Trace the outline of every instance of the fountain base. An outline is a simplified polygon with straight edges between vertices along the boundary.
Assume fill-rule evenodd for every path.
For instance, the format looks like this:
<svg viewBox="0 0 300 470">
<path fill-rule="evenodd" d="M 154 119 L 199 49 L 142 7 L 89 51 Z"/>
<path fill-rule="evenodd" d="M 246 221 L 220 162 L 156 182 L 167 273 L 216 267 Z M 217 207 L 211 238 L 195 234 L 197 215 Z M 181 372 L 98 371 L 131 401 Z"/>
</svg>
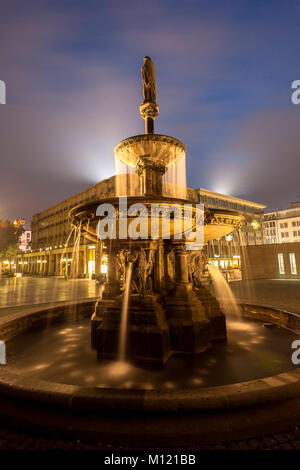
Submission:
<svg viewBox="0 0 300 470">
<path fill-rule="evenodd" d="M 126 359 L 134 363 L 145 367 L 164 364 L 173 353 L 180 354 L 198 354 L 210 348 L 213 342 L 226 340 L 226 321 L 218 303 L 208 290 L 202 286 L 196 289 L 189 283 L 185 284 L 178 284 L 169 294 L 162 298 L 155 295 L 145 295 L 131 294 L 129 304 L 127 334 Z M 97 356 L 99 360 L 119 360 L 120 330 L 123 296 L 121 295 L 114 299 L 98 301 L 91 323 L 91 337 L 92 347 L 97 350 Z"/>
<path fill-rule="evenodd" d="M 133 362 L 144 366 L 155 365 L 160 365 L 166 362 L 171 353 L 169 333 L 169 326 L 166 320 L 165 313 L 162 307 L 155 296 L 149 295 L 142 297 L 138 295 L 131 295 L 130 299 L 128 315 L 128 326 L 127 331 L 128 337 L 126 354 L 126 358 Z M 93 336 L 94 338 L 96 328 L 96 339 L 94 346 L 97 351 L 97 357 L 101 360 L 114 360 L 119 359 L 119 352 L 120 322 L 122 307 L 122 295 L 106 307 L 103 313 L 103 319 L 100 325 L 95 324 L 91 327 L 94 331 Z"/>
<path fill-rule="evenodd" d="M 205 310 L 203 305 L 196 295 L 190 283 L 179 284 L 171 291 L 169 295 L 164 298 L 164 306 L 170 328 L 171 347 L 174 352 L 198 354 L 210 347 L 210 325 L 205 315 Z"/>
</svg>

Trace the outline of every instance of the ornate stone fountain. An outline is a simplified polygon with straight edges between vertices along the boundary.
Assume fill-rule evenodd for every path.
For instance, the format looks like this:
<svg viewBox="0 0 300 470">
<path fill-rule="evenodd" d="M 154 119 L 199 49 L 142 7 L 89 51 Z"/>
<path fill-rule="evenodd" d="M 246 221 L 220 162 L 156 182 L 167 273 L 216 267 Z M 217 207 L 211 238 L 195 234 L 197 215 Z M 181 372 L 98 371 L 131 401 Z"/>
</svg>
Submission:
<svg viewBox="0 0 300 470">
<path fill-rule="evenodd" d="M 174 165 L 184 158 L 186 150 L 184 144 L 175 138 L 154 133 L 154 121 L 160 111 L 156 101 L 156 88 L 154 64 L 149 57 L 145 57 L 142 72 L 144 101 L 140 107 L 140 113 L 145 122 L 145 134 L 127 138 L 118 144 L 114 150 L 115 157 L 128 167 L 133 168 L 139 180 L 139 186 L 135 195 L 128 196 L 126 208 L 121 210 L 119 197 L 112 197 L 77 206 L 72 209 L 69 214 L 74 225 L 81 225 L 87 237 L 96 243 L 102 244 L 97 235 L 97 223 L 104 217 L 97 215 L 97 209 L 100 204 L 111 204 L 115 209 L 117 221 L 127 224 L 127 229 L 134 216 L 126 209 L 134 204 L 143 204 L 145 208 L 144 216 L 150 226 L 153 221 L 153 207 L 162 208 L 161 214 L 157 216 L 158 236 L 137 239 L 123 238 L 117 228 L 116 237 L 105 242 L 108 247 L 108 269 L 107 280 L 103 294 L 103 300 L 99 300 L 91 321 L 91 340 L 99 359 L 116 359 L 118 355 L 118 348 L 124 287 L 126 283 L 126 267 L 132 262 L 132 278 L 129 298 L 127 356 L 131 360 L 142 365 L 163 364 L 172 353 L 181 354 L 198 354 L 212 346 L 215 341 L 226 339 L 226 321 L 217 301 L 201 283 L 201 276 L 205 261 L 202 250 L 187 250 L 192 233 L 186 233 L 180 217 L 174 215 L 168 219 L 170 224 L 170 236 L 167 240 L 161 233 L 161 226 L 166 213 L 175 204 L 182 215 L 188 204 L 192 222 L 190 226 L 194 229 L 200 208 L 185 198 L 165 197 L 163 177 L 170 166 Z M 244 218 L 237 213 L 226 210 L 204 210 L 204 242 L 224 236 L 241 226 Z"/>
</svg>

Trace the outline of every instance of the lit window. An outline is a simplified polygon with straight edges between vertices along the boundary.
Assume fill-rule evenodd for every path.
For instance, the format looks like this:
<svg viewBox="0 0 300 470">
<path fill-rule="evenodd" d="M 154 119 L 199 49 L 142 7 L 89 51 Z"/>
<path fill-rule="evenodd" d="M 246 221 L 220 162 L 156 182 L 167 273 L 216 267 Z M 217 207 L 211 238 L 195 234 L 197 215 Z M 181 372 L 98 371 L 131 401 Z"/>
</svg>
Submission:
<svg viewBox="0 0 300 470">
<path fill-rule="evenodd" d="M 295 253 L 290 253 L 289 256 L 290 262 L 291 274 L 296 275 L 297 273 L 296 261 L 295 257 Z"/>
<path fill-rule="evenodd" d="M 284 263 L 283 255 L 284 254 L 280 253 L 279 252 L 278 257 L 279 273 L 281 274 L 285 274 Z"/>
</svg>

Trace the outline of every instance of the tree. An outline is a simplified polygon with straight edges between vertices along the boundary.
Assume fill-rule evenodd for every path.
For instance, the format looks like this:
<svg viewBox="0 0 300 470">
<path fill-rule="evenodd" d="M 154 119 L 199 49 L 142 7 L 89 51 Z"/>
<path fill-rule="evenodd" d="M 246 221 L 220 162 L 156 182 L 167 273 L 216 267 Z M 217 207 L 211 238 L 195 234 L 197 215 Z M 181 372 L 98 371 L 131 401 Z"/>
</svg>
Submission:
<svg viewBox="0 0 300 470">
<path fill-rule="evenodd" d="M 15 255 L 18 250 L 20 237 L 24 230 L 23 225 L 18 223 L 12 223 L 7 220 L 0 220 L 0 257 L 9 257 Z"/>
</svg>

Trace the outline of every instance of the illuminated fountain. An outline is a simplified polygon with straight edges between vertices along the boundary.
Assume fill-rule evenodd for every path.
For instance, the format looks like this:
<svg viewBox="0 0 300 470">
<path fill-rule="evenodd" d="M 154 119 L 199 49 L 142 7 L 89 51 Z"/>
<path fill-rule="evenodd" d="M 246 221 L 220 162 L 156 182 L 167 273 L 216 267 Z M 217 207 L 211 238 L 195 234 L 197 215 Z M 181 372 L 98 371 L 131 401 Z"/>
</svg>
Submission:
<svg viewBox="0 0 300 470">
<path fill-rule="evenodd" d="M 154 67 L 150 59 L 146 57 L 143 69 L 144 101 L 140 108 L 146 129 L 145 134 L 127 138 L 116 146 L 115 155 L 118 171 L 115 196 L 79 205 L 70 211 L 73 227 L 67 243 L 74 234 L 74 258 L 75 267 L 81 233 L 97 245 L 97 262 L 101 263 L 102 252 L 108 259 L 108 274 L 102 298 L 98 300 L 91 322 L 90 316 L 95 304 L 95 300 L 77 301 L 75 293 L 73 302 L 39 307 L 0 317 L 0 338 L 7 346 L 7 365 L 0 365 L 0 419 L 18 427 L 49 431 L 52 435 L 124 446 L 178 447 L 253 438 L 264 433 L 285 430 L 287 425 L 300 425 L 300 370 L 290 361 L 291 343 L 299 337 L 300 325 L 299 316 L 274 308 L 248 304 L 236 305 L 228 285 L 220 272 L 212 265 L 207 267 L 215 281 L 215 298 L 202 282 L 202 272 L 206 262 L 202 247 L 210 240 L 225 236 L 243 225 L 243 217 L 237 213 L 222 209 L 205 209 L 187 199 L 185 167 L 185 147 L 178 139 L 154 133 L 154 121 L 159 111 L 156 101 Z M 140 227 L 141 237 L 126 236 L 133 226 Z M 104 236 L 100 229 L 106 219 L 108 228 L 117 227 Z M 278 328 L 264 328 L 265 321 L 274 323 Z M 169 236 L 163 237 L 163 226 L 167 222 Z M 194 231 L 201 235 L 200 240 L 193 241 Z M 114 217 L 108 218 L 109 208 L 113 209 Z M 156 368 L 143 367 L 155 364 L 164 366 Z"/>
<path fill-rule="evenodd" d="M 154 121 L 158 116 L 159 108 L 156 102 L 156 89 L 154 65 L 150 58 L 145 57 L 142 72 L 144 101 L 140 107 L 140 113 L 145 122 L 145 134 L 130 137 L 120 142 L 114 149 L 115 158 L 125 174 L 117 176 L 116 196 L 77 206 L 71 210 L 70 215 L 73 224 L 81 227 L 89 239 L 96 243 L 103 243 L 97 229 L 98 223 L 105 220 L 107 213 L 104 205 L 111 205 L 115 211 L 115 228 L 108 237 L 108 276 L 103 296 L 104 301 L 99 301 L 92 319 L 91 340 L 99 359 L 118 359 L 120 328 L 122 324 L 121 311 L 128 313 L 128 336 L 126 356 L 135 362 L 143 364 L 162 364 L 173 354 L 197 354 L 209 348 L 215 340 L 226 340 L 226 321 L 218 303 L 201 283 L 201 276 L 204 265 L 203 243 L 226 235 L 242 225 L 243 217 L 237 213 L 226 210 L 203 210 L 200 204 L 193 204 L 186 197 L 185 176 L 185 145 L 176 138 L 154 133 Z M 127 307 L 124 308 L 123 290 L 126 283 L 125 274 L 129 263 L 132 263 L 132 280 Z M 140 224 L 140 237 L 134 240 L 129 234 L 130 224 L 135 221 Z M 202 241 L 197 249 L 187 249 L 194 240 L 195 232 L 202 227 Z M 169 225 L 169 237 L 164 237 L 163 228 L 167 221 Z M 190 220 L 190 226 L 186 230 L 185 220 Z M 104 208 L 102 212 L 97 208 L 100 204 Z M 153 236 L 153 225 L 157 230 Z M 142 210 L 136 204 L 143 204 Z"/>
</svg>

